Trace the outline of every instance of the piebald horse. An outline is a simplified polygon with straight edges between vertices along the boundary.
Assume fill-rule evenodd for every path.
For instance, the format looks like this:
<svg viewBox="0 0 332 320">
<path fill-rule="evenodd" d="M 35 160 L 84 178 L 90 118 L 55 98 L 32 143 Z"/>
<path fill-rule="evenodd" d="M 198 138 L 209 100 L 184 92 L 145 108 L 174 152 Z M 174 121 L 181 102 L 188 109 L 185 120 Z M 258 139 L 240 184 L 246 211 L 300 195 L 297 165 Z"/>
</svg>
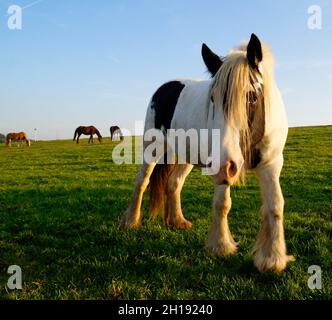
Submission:
<svg viewBox="0 0 332 320">
<path fill-rule="evenodd" d="M 88 143 L 92 142 L 93 144 L 93 136 L 95 133 L 98 137 L 99 142 L 101 143 L 102 137 L 98 129 L 93 126 L 79 126 L 75 131 L 73 141 L 76 139 L 78 145 L 79 141 L 79 139 L 82 134 L 86 135 L 90 135 L 90 137 Z M 76 138 L 77 137 L 77 140 Z"/>
<path fill-rule="evenodd" d="M 121 141 L 122 139 L 123 141 L 123 135 L 121 129 L 117 126 L 112 126 L 110 127 L 111 141 L 113 141 L 113 137 L 114 139 L 116 135 L 118 135 Z"/>
<path fill-rule="evenodd" d="M 27 145 L 28 146 L 30 147 L 31 146 L 31 142 L 28 138 L 25 132 L 21 132 L 17 133 L 11 133 L 7 134 L 6 139 L 6 145 L 10 147 L 11 147 L 11 142 L 14 141 L 18 141 L 18 146 L 20 146 L 22 145 L 22 141 L 25 140 Z"/>
<path fill-rule="evenodd" d="M 207 248 L 210 252 L 218 256 L 228 256 L 236 253 L 237 245 L 231 234 L 228 223 L 228 214 L 231 208 L 230 190 L 232 185 L 238 181 L 244 170 L 251 169 L 255 171 L 259 181 L 263 202 L 261 211 L 262 217 L 261 227 L 253 249 L 254 263 L 260 272 L 273 271 L 280 272 L 286 268 L 287 263 L 294 260 L 293 256 L 287 255 L 284 235 L 283 216 L 284 201 L 279 179 L 283 164 L 283 151 L 288 132 L 287 118 L 282 98 L 273 75 L 274 64 L 272 55 L 266 45 L 261 43 L 257 36 L 252 34 L 249 42 L 231 51 L 226 57 L 222 58 L 215 54 L 203 43 L 202 48 L 202 57 L 213 78 L 207 81 L 179 80 L 166 83 L 155 92 L 148 106 L 144 131 L 154 128 L 162 131 L 167 142 L 168 129 L 218 129 L 220 133 L 219 146 L 220 153 L 218 171 L 212 176 L 214 183 L 213 210 L 213 221 L 208 235 Z M 196 163 L 174 164 L 161 164 L 158 160 L 165 156 L 164 151 L 156 155 L 156 160 L 149 162 L 144 160 L 136 179 L 134 190 L 129 207 L 121 220 L 122 225 L 131 228 L 139 227 L 142 219 L 141 209 L 142 195 L 150 183 L 150 212 L 154 217 L 161 206 L 164 212 L 164 221 L 173 228 L 189 228 L 193 225 L 182 214 L 180 195 L 185 179 Z M 143 152 L 151 144 L 151 140 L 143 142 Z M 187 152 L 192 151 L 188 141 Z M 210 146 L 209 141 L 202 141 Z M 166 148 L 168 153 L 173 151 Z"/>
</svg>

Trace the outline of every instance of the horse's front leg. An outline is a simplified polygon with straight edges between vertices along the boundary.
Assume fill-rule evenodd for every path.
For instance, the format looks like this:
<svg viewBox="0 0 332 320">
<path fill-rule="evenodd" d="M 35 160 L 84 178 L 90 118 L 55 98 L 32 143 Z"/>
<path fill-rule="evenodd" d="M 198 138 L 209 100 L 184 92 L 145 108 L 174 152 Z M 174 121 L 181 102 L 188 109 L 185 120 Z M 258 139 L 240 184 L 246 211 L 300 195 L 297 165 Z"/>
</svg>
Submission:
<svg viewBox="0 0 332 320">
<path fill-rule="evenodd" d="M 263 198 L 262 215 L 262 221 L 260 230 L 255 244 L 253 249 L 254 257 L 254 263 L 260 272 L 268 271 L 273 271 L 282 272 L 286 267 L 287 263 L 294 260 L 294 257 L 286 255 L 286 247 L 284 235 L 283 216 L 284 201 L 279 181 L 280 174 L 283 163 L 283 158 L 281 157 L 269 165 L 256 170 L 259 180 Z"/>
<path fill-rule="evenodd" d="M 132 228 L 136 228 L 140 226 L 142 216 L 141 209 L 141 205 L 143 197 L 144 192 L 149 184 L 149 180 L 155 166 L 156 166 L 156 162 L 150 163 L 152 164 L 143 163 L 139 172 L 137 175 L 134 190 L 131 198 L 130 205 L 123 217 L 120 223 L 121 226 Z"/>
<path fill-rule="evenodd" d="M 231 208 L 230 186 L 226 185 L 215 185 L 215 189 L 213 201 L 213 222 L 209 232 L 207 247 L 209 251 L 218 256 L 227 256 L 235 254 L 237 250 L 237 244 L 234 240 L 231 234 L 228 224 L 228 214 Z"/>
<path fill-rule="evenodd" d="M 156 165 L 165 152 L 165 144 L 163 140 L 155 150 L 156 154 L 154 158 L 146 162 L 145 155 L 146 149 L 149 144 L 143 146 L 143 163 L 138 174 L 137 175 L 134 188 L 129 207 L 126 211 L 120 223 L 121 226 L 132 228 L 136 228 L 140 226 L 141 220 L 142 219 L 141 206 L 144 192 L 149 184 L 151 175 Z"/>
<path fill-rule="evenodd" d="M 192 223 L 184 218 L 182 211 L 181 204 L 181 191 L 184 184 L 186 178 L 191 171 L 194 165 L 188 164 L 178 164 L 173 171 L 170 176 L 168 181 L 166 193 L 167 193 L 165 207 L 165 222 L 171 227 L 179 229 L 188 229 L 192 227 Z"/>
</svg>

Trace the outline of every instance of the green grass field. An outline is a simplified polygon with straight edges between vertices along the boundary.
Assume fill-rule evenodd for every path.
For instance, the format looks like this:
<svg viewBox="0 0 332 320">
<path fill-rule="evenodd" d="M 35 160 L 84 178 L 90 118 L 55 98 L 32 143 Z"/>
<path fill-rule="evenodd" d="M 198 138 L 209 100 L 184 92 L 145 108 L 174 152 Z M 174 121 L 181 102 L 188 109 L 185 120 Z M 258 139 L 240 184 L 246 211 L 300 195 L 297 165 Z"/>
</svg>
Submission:
<svg viewBox="0 0 332 320">
<path fill-rule="evenodd" d="M 71 141 L 36 142 L 29 148 L 8 148 L 0 144 L 0 299 L 7 299 L 332 299 L 332 126 L 290 129 L 281 181 L 285 200 L 285 230 L 288 252 L 297 258 L 282 274 L 261 274 L 254 268 L 250 251 L 258 231 L 260 222 L 260 196 L 257 182 L 252 173 L 248 175 L 246 186 L 232 188 L 233 206 L 229 217 L 231 229 L 235 239 L 240 242 L 238 255 L 226 259 L 213 257 L 204 248 L 211 217 L 211 206 L 213 187 L 209 177 L 200 175 L 200 170 L 195 169 L 186 181 L 182 196 L 184 215 L 193 222 L 193 229 L 184 231 L 173 231 L 166 228 L 158 221 L 150 221 L 147 216 L 147 198 L 143 202 L 144 215 L 142 228 L 135 230 L 118 229 L 118 222 L 129 202 L 138 165 L 115 165 L 111 158 L 112 150 L 116 143 L 105 139 L 103 144 L 88 145 L 84 139 L 79 146 Z M 7 267 L 14 264 L 22 267 L 23 289 L 11 291 L 6 286 L 8 277 Z M 307 285 L 309 265 L 319 265 L 322 269 L 322 290 L 310 290 Z"/>
</svg>

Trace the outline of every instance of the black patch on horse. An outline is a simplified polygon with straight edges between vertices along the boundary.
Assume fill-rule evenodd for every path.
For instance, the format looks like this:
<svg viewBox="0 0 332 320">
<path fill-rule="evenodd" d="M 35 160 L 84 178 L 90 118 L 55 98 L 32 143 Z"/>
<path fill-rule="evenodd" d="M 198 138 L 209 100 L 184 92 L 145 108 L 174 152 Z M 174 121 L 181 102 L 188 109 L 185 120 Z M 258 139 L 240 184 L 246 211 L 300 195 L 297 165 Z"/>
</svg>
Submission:
<svg viewBox="0 0 332 320">
<path fill-rule="evenodd" d="M 179 97 L 185 85 L 178 81 L 172 81 L 164 84 L 153 94 L 151 108 L 155 110 L 155 129 L 161 129 L 162 126 L 165 130 L 170 129 L 170 127 L 176 105 Z"/>
<path fill-rule="evenodd" d="M 261 155 L 260 150 L 255 148 L 251 152 L 251 158 L 250 169 L 253 169 L 257 167 L 261 160 Z"/>
</svg>

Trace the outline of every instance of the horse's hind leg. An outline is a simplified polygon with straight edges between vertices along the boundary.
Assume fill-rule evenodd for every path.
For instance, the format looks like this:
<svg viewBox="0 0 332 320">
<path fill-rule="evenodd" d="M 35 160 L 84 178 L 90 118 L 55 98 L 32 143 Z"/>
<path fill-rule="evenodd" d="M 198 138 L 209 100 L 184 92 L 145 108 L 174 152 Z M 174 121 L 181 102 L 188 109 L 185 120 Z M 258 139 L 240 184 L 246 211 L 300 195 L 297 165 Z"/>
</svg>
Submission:
<svg viewBox="0 0 332 320">
<path fill-rule="evenodd" d="M 284 201 L 279 181 L 279 177 L 283 162 L 282 158 L 281 158 L 266 167 L 258 169 L 257 173 L 259 180 L 263 197 L 262 216 L 262 221 L 261 228 L 259 232 L 257 240 L 253 249 L 254 255 L 254 263 L 260 272 L 273 270 L 279 272 L 280 272 L 286 268 L 288 262 L 293 261 L 294 257 L 286 254 L 286 247 L 284 235 L 283 218 L 283 213 Z"/>
<path fill-rule="evenodd" d="M 167 189 L 166 191 L 165 216 L 166 223 L 171 227 L 181 229 L 188 229 L 192 227 L 192 223 L 184 218 L 181 207 L 181 191 L 186 178 L 191 171 L 194 165 L 188 164 L 178 164 L 172 172 L 168 180 Z"/>
<path fill-rule="evenodd" d="M 79 139 L 81 135 L 82 134 L 78 134 L 77 139 L 77 144 L 79 144 Z"/>
<path fill-rule="evenodd" d="M 215 189 L 213 201 L 213 222 L 209 232 L 207 247 L 209 251 L 218 256 L 227 256 L 235 254 L 237 249 L 237 244 L 234 240 L 229 229 L 228 222 L 228 214 L 231 207 L 230 186 L 226 185 L 215 185 Z"/>
</svg>

